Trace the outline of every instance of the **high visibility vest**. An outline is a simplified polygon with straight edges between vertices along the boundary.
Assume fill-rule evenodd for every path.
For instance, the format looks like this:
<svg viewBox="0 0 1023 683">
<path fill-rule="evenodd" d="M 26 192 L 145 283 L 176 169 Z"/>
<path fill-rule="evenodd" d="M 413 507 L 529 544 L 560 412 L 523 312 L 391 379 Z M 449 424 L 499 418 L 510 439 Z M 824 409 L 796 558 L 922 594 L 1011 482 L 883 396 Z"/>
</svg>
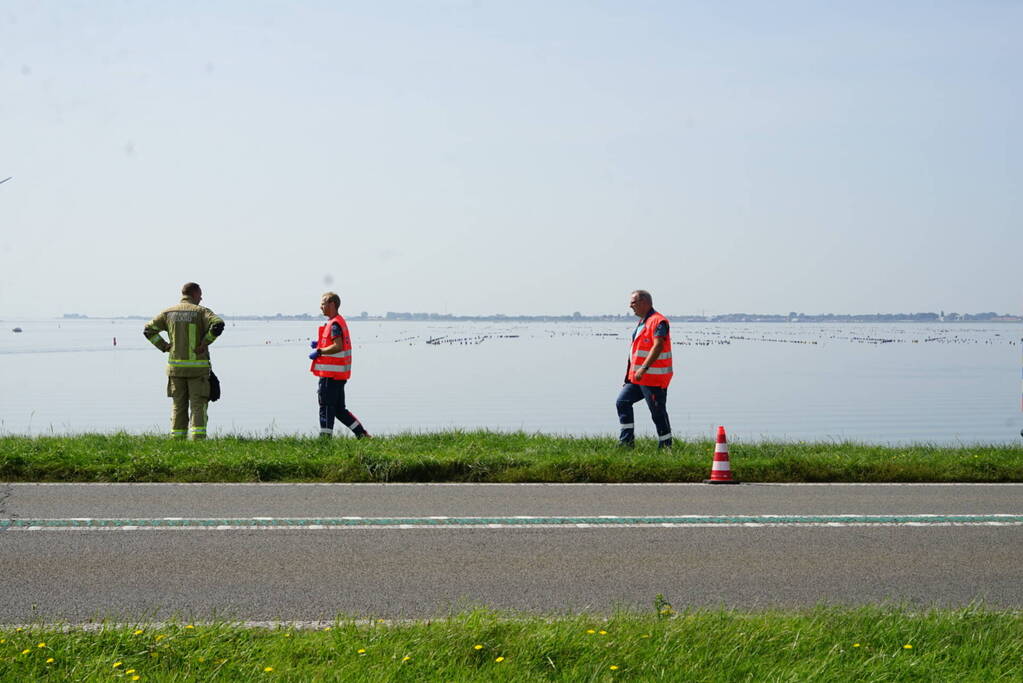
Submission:
<svg viewBox="0 0 1023 683">
<path fill-rule="evenodd" d="M 351 376 L 352 350 L 351 339 L 346 321 L 339 314 L 319 327 L 317 348 L 322 349 L 330 346 L 335 342 L 331 334 L 332 323 L 337 323 L 342 329 L 342 350 L 329 354 L 322 354 L 312 361 L 310 369 L 314 375 L 333 379 L 348 380 Z"/>
<path fill-rule="evenodd" d="M 629 382 L 640 385 L 667 388 L 673 376 L 672 355 L 670 335 L 665 338 L 660 354 L 639 380 L 635 380 L 635 371 L 641 367 L 646 361 L 654 344 L 654 333 L 659 322 L 668 322 L 664 315 L 654 311 L 644 322 L 633 339 L 630 357 L 630 364 L 627 378 Z"/>
</svg>

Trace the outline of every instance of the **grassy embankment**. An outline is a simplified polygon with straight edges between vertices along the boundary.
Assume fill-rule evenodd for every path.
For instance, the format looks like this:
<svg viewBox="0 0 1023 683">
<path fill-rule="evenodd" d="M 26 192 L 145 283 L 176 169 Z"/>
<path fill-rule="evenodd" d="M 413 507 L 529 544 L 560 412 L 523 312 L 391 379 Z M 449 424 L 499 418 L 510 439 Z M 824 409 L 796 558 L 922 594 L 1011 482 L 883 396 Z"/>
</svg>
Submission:
<svg viewBox="0 0 1023 683">
<path fill-rule="evenodd" d="M 582 615 L 553 618 L 509 616 L 482 610 L 435 622 L 385 623 L 340 621 L 331 626 L 306 631 L 285 625 L 275 628 L 247 628 L 231 623 L 110 626 L 91 631 L 45 627 L 0 629 L 0 680 L 217 680 L 474 681 L 513 680 L 613 681 L 617 679 L 718 681 L 897 680 L 968 681 L 1019 680 L 1023 677 L 1023 615 L 972 608 L 914 613 L 893 607 L 819 608 L 803 612 L 744 614 L 726 611 L 700 611 L 675 615 L 667 608 L 647 614 L 623 613 L 607 618 Z"/>
<path fill-rule="evenodd" d="M 657 452 L 653 440 L 641 440 L 633 451 L 621 451 L 612 438 L 576 438 L 533 434 L 455 431 L 438 433 L 406 434 L 361 441 L 350 439 L 228 437 L 199 442 L 174 441 L 162 436 L 138 436 L 123 434 L 38 437 L 0 436 L 0 481 L 225 482 L 699 482 L 709 476 L 714 443 L 707 441 L 676 442 L 671 452 Z M 851 443 L 738 443 L 730 444 L 732 469 L 737 479 L 746 482 L 1023 482 L 1023 446 L 880 446 Z"/>
</svg>

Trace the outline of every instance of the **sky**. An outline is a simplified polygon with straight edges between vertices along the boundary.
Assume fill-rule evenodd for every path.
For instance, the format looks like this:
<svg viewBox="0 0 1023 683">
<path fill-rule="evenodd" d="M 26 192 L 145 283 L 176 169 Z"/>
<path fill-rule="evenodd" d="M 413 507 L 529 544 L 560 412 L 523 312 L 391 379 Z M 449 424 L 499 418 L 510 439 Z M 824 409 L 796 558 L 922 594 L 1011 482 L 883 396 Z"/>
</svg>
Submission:
<svg viewBox="0 0 1023 683">
<path fill-rule="evenodd" d="M 1023 185 L 1023 3 L 1012 1 L 793 2 L 495 1 L 344 2 L 6 0 L 0 7 L 0 181 L 0 245 L 0 317 L 151 315 L 177 301 L 182 282 L 199 281 L 206 305 L 225 315 L 316 313 L 322 291 L 338 291 L 345 314 L 405 311 L 463 314 L 625 314 L 631 290 L 648 288 L 659 311 L 680 313 L 1022 312 Z"/>
</svg>

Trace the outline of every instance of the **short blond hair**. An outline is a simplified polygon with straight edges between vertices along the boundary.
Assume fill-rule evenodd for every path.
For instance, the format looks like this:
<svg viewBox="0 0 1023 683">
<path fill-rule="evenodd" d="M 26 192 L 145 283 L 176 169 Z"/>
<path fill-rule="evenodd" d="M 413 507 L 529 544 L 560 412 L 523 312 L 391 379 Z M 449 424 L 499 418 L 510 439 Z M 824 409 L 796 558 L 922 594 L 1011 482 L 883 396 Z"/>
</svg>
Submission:
<svg viewBox="0 0 1023 683">
<path fill-rule="evenodd" d="M 340 298 L 338 294 L 331 291 L 329 291 L 324 293 L 321 297 L 321 301 L 325 299 L 334 303 L 335 306 L 340 307 Z"/>
</svg>

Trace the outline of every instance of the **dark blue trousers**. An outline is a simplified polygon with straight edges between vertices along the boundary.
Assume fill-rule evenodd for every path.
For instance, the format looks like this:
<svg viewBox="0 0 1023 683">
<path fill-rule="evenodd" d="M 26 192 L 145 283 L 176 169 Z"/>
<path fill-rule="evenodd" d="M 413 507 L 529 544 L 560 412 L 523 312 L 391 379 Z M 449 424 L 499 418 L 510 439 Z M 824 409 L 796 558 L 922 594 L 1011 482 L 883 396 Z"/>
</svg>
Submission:
<svg viewBox="0 0 1023 683">
<path fill-rule="evenodd" d="M 322 435 L 332 434 L 335 418 L 339 420 L 360 437 L 365 435 L 366 431 L 357 418 L 346 408 L 345 399 L 345 380 L 320 377 L 318 385 L 319 421 Z"/>
<path fill-rule="evenodd" d="M 635 431 L 633 404 L 641 400 L 645 400 L 653 419 L 658 437 L 658 446 L 663 448 L 672 446 L 671 428 L 666 408 L 666 399 L 667 389 L 634 384 L 626 382 L 617 398 L 616 405 L 620 426 L 620 444 L 628 446 L 634 445 Z"/>
</svg>

